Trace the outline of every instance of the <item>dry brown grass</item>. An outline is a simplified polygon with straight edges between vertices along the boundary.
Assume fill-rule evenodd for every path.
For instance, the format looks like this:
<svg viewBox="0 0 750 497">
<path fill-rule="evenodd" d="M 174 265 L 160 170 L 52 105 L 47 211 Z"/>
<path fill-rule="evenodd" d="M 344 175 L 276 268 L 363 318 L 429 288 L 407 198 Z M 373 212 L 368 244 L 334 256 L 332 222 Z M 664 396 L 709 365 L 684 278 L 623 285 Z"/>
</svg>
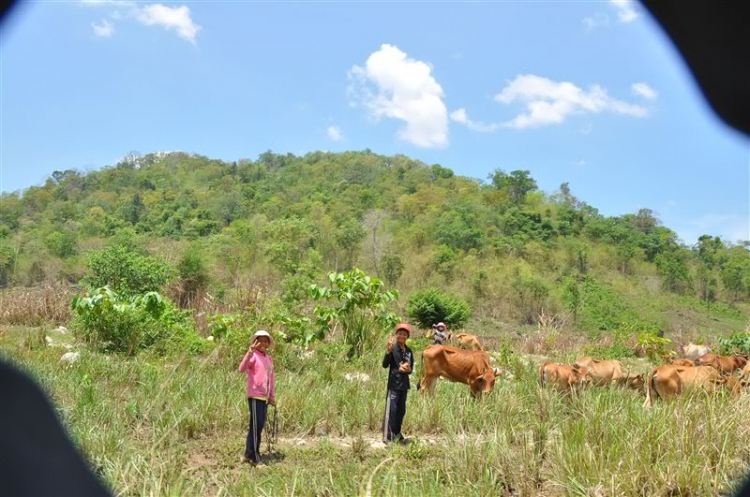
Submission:
<svg viewBox="0 0 750 497">
<path fill-rule="evenodd" d="M 16 288 L 0 291 L 0 323 L 13 325 L 38 326 L 45 323 L 52 324 L 61 324 L 67 322 L 70 318 L 70 305 L 73 298 L 80 290 L 77 286 L 71 286 L 58 285 L 28 288 Z"/>
</svg>

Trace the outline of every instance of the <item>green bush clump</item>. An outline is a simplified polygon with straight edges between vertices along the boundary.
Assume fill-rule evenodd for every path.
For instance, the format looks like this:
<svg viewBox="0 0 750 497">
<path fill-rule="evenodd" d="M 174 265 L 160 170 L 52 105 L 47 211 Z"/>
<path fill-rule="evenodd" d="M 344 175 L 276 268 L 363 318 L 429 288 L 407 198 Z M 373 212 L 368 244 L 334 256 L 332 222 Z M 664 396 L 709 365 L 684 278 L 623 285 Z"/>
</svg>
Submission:
<svg viewBox="0 0 750 497">
<path fill-rule="evenodd" d="M 125 297 L 132 297 L 146 293 L 158 291 L 175 276 L 174 268 L 165 261 L 135 252 L 122 245 L 117 245 L 92 253 L 87 260 L 87 267 L 92 272 L 80 281 L 91 289 L 106 287 Z"/>
<path fill-rule="evenodd" d="M 134 296 L 124 296 L 106 286 L 95 290 L 88 296 L 77 296 L 73 299 L 74 327 L 83 340 L 99 350 L 122 352 L 132 355 L 139 350 L 154 347 L 160 352 L 186 350 L 192 353 L 203 353 L 209 345 L 194 329 L 190 320 L 190 311 L 180 311 L 173 303 L 156 292 L 149 292 Z"/>
<path fill-rule="evenodd" d="M 429 328 L 434 324 L 442 321 L 452 328 L 460 328 L 466 323 L 471 314 L 471 308 L 467 302 L 457 297 L 435 288 L 431 288 L 415 292 L 409 298 L 406 311 L 409 318 L 419 323 L 422 328 Z"/>
<path fill-rule="evenodd" d="M 728 337 L 722 338 L 719 340 L 720 348 L 720 354 L 725 355 L 744 355 L 750 353 L 750 333 L 746 332 L 734 332 Z"/>
</svg>

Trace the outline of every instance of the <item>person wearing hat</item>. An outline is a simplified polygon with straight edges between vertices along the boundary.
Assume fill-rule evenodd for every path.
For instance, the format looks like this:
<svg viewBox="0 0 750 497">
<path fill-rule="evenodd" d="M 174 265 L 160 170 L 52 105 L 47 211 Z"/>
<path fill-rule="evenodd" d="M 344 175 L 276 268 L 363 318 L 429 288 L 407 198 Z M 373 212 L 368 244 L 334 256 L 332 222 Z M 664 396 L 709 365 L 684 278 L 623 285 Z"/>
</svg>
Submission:
<svg viewBox="0 0 750 497">
<path fill-rule="evenodd" d="M 263 465 L 260 455 L 261 434 L 266 423 L 268 404 L 275 405 L 275 386 L 273 361 L 267 351 L 271 343 L 271 336 L 266 330 L 259 330 L 253 336 L 253 340 L 239 367 L 239 372 L 247 372 L 247 393 L 250 416 L 245 452 L 242 461 L 251 463 L 256 466 Z"/>
<path fill-rule="evenodd" d="M 445 323 L 440 322 L 433 326 L 434 331 L 433 336 L 434 344 L 442 345 L 450 338 L 450 334 L 447 330 Z"/>
<path fill-rule="evenodd" d="M 394 334 L 388 341 L 386 353 L 383 360 L 383 368 L 389 368 L 388 386 L 383 427 L 383 442 L 387 443 L 396 441 L 404 444 L 405 440 L 401 433 L 402 422 L 406 412 L 406 404 L 407 394 L 410 387 L 409 376 L 413 370 L 414 358 L 411 350 L 405 343 L 411 332 L 411 327 L 406 323 L 400 323 L 395 327 Z"/>
</svg>

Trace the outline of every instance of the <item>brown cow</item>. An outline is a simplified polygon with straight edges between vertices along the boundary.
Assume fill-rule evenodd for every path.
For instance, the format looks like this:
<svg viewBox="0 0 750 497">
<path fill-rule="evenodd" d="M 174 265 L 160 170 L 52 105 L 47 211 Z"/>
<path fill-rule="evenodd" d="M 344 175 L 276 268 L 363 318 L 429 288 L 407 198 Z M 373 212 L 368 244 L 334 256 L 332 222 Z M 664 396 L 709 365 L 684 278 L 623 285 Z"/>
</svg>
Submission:
<svg viewBox="0 0 750 497">
<path fill-rule="evenodd" d="M 676 359 L 672 358 L 670 359 L 669 360 L 669 364 L 676 366 L 687 367 L 692 367 L 695 365 L 693 360 L 685 358 L 683 359 Z"/>
<path fill-rule="evenodd" d="M 592 380 L 587 376 L 589 368 L 583 367 L 577 367 L 570 365 L 561 365 L 544 361 L 540 368 L 540 383 L 542 387 L 550 383 L 558 389 L 565 392 L 569 392 L 578 384 L 584 385 Z"/>
<path fill-rule="evenodd" d="M 696 366 L 711 366 L 717 370 L 722 374 L 732 374 L 735 370 L 744 368 L 748 362 L 746 357 L 738 356 L 723 356 L 709 353 L 702 356 L 695 360 L 694 362 Z"/>
<path fill-rule="evenodd" d="M 419 381 L 418 390 L 433 392 L 438 377 L 442 377 L 451 381 L 467 384 L 470 388 L 472 395 L 476 397 L 481 393 L 491 391 L 494 386 L 496 376 L 502 374 L 498 368 L 494 368 L 490 365 L 488 353 L 481 351 L 471 351 L 443 345 L 431 345 L 425 349 L 422 355 L 422 365 L 424 369 L 424 377 Z"/>
<path fill-rule="evenodd" d="M 685 367 L 668 365 L 662 365 L 651 371 L 646 377 L 647 382 L 645 407 L 650 407 L 652 403 L 652 398 L 660 398 L 665 399 L 679 394 L 690 388 L 701 388 L 712 391 L 719 385 L 726 382 L 715 368 L 706 366 Z"/>
<path fill-rule="evenodd" d="M 746 380 L 750 380 L 750 363 L 749 363 L 742 369 L 741 376 L 742 378 Z"/>
<path fill-rule="evenodd" d="M 461 348 L 471 350 L 482 351 L 484 350 L 477 336 L 465 333 L 460 333 L 455 336 Z"/>
<path fill-rule="evenodd" d="M 683 351 L 686 358 L 689 359 L 694 360 L 710 352 L 710 347 L 705 345 L 701 345 L 693 344 L 691 341 L 689 344 L 683 347 Z"/>
<path fill-rule="evenodd" d="M 589 357 L 583 357 L 576 360 L 573 364 L 574 367 L 579 369 L 583 367 L 587 368 L 589 377 L 594 385 L 601 386 L 607 386 L 613 384 L 621 385 L 625 383 L 627 376 L 620 362 L 616 360 L 599 360 Z"/>
</svg>

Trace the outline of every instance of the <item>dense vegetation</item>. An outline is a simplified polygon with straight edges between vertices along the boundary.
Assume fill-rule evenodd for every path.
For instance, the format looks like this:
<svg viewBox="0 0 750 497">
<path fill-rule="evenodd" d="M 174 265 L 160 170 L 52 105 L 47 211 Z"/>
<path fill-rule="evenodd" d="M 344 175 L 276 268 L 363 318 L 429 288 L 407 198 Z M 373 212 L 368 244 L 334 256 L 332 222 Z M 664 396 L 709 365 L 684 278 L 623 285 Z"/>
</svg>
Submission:
<svg viewBox="0 0 750 497">
<path fill-rule="evenodd" d="M 53 173 L 43 186 L 33 186 L 22 192 L 3 194 L 0 215 L 0 287 L 81 282 L 89 253 L 107 246 L 125 247 L 89 262 L 89 286 L 104 286 L 90 280 L 90 270 L 97 267 L 117 269 L 148 253 L 169 262 L 168 269 L 154 262 L 150 276 L 172 281 L 171 294 L 182 308 L 200 299 L 215 303 L 236 302 L 252 288 L 277 297 L 290 314 L 313 310 L 307 290 L 310 284 L 324 282 L 328 271 L 345 271 L 356 266 L 401 291 L 400 310 L 406 315 L 406 301 L 415 291 L 435 287 L 457 295 L 469 302 L 474 325 L 495 328 L 536 324 L 541 313 L 567 316 L 569 326 L 597 336 L 603 330 L 678 331 L 689 326 L 696 332 L 709 329 L 717 316 L 741 323 L 744 305 L 750 298 L 750 253 L 744 245 L 734 245 L 706 234 L 695 247 L 687 247 L 647 209 L 617 217 L 606 217 L 574 196 L 566 182 L 555 193 L 542 193 L 528 171 L 497 171 L 484 181 L 459 176 L 438 164 L 430 166 L 403 156 L 385 157 L 366 151 L 335 154 L 320 152 L 300 156 L 263 153 L 257 159 L 229 163 L 182 153 L 134 155 L 116 165 L 86 174 L 71 170 Z M 685 318 L 685 311 L 705 316 L 701 323 Z"/>
<path fill-rule="evenodd" d="M 100 475 L 120 494 L 338 495 L 342 494 L 581 495 L 661 495 L 714 494 L 731 490 L 750 463 L 745 415 L 749 397 L 691 395 L 644 410 L 642 392 L 591 388 L 571 400 L 537 387 L 540 360 L 567 362 L 582 354 L 621 359 L 632 373 L 646 372 L 687 339 L 707 342 L 723 353 L 750 353 L 750 251 L 706 234 L 694 247 L 687 247 L 648 210 L 607 218 L 573 196 L 567 183 L 551 194 L 541 192 L 528 171 L 494 172 L 486 182 L 457 176 L 444 167 L 366 152 L 334 154 L 317 152 L 302 157 L 264 153 L 255 161 L 229 163 L 178 153 L 131 157 L 116 166 L 88 173 L 56 172 L 44 185 L 2 196 L 0 227 L 0 356 L 28 368 L 53 398 L 61 417 Z M 405 431 L 416 438 L 411 446 L 382 448 L 377 442 L 384 404 L 383 335 L 401 318 L 425 329 L 438 320 L 480 334 L 495 363 L 510 372 L 482 402 L 472 401 L 465 386 L 441 381 L 434 399 L 410 395 Z M 235 370 L 252 332 L 260 327 L 272 331 L 278 376 L 279 450 L 264 473 L 238 465 L 247 418 L 242 376 Z M 410 339 L 417 356 L 430 340 L 415 335 Z M 60 362 L 67 349 L 80 353 L 75 363 Z"/>
</svg>

